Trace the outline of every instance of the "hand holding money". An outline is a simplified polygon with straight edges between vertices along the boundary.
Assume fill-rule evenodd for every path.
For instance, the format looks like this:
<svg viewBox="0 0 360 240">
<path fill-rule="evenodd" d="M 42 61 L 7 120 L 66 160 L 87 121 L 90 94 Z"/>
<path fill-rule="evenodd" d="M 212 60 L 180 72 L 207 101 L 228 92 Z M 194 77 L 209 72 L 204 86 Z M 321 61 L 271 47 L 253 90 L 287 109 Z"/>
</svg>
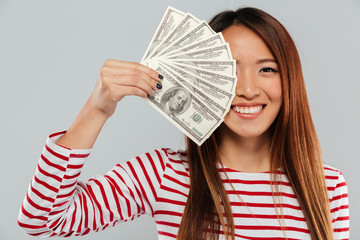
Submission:
<svg viewBox="0 0 360 240">
<path fill-rule="evenodd" d="M 155 70 L 163 76 L 162 89 L 149 96 L 146 101 L 151 105 L 192 140 L 200 146 L 215 130 L 222 122 L 230 107 L 235 94 L 236 81 L 235 62 L 232 58 L 229 46 L 224 40 L 221 33 L 215 33 L 207 23 L 198 19 L 189 13 L 184 13 L 172 7 L 168 7 L 142 59 L 141 63 Z"/>
<path fill-rule="evenodd" d="M 117 102 L 121 100 L 124 96 L 133 95 L 145 98 L 153 95 L 154 90 L 157 91 L 161 88 L 158 84 L 160 80 L 158 73 L 154 70 L 141 64 L 133 62 L 128 62 L 108 59 L 100 70 L 99 77 L 94 90 L 90 98 L 90 102 L 94 104 L 94 109 L 102 115 L 106 117 L 110 117 L 114 113 Z"/>
</svg>

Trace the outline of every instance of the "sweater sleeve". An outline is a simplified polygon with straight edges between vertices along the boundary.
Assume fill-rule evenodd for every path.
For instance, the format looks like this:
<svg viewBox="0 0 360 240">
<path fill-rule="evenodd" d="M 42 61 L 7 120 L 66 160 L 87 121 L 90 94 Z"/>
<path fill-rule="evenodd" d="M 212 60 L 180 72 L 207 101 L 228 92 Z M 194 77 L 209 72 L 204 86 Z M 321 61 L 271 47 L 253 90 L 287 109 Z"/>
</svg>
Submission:
<svg viewBox="0 0 360 240">
<path fill-rule="evenodd" d="M 93 231 L 102 230 L 121 222 L 132 220 L 144 213 L 153 215 L 158 190 L 160 186 L 167 159 L 166 149 L 157 150 L 134 158 L 124 163 L 118 164 L 105 175 L 93 177 L 85 183 L 78 180 L 82 167 L 90 153 L 90 149 L 84 150 L 67 149 L 56 144 L 57 140 L 62 136 L 64 132 L 51 134 L 47 140 L 35 172 L 20 210 L 17 223 L 30 235 L 47 237 L 52 236 L 62 236 L 83 235 Z"/>
<path fill-rule="evenodd" d="M 349 211 L 348 192 L 346 183 L 342 173 L 338 170 L 338 177 L 337 181 L 332 198 L 330 200 L 330 204 L 331 214 L 333 226 L 334 235 L 334 239 L 341 240 L 349 239 Z"/>
</svg>

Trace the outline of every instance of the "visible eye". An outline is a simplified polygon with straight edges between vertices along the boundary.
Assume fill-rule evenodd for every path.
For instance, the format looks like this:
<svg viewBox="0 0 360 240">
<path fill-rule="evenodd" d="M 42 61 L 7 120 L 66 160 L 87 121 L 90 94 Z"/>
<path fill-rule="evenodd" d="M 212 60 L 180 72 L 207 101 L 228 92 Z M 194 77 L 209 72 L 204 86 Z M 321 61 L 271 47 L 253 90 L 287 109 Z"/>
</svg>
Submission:
<svg viewBox="0 0 360 240">
<path fill-rule="evenodd" d="M 259 71 L 262 72 L 277 72 L 279 71 L 275 69 L 270 67 L 267 67 L 263 68 Z"/>
</svg>

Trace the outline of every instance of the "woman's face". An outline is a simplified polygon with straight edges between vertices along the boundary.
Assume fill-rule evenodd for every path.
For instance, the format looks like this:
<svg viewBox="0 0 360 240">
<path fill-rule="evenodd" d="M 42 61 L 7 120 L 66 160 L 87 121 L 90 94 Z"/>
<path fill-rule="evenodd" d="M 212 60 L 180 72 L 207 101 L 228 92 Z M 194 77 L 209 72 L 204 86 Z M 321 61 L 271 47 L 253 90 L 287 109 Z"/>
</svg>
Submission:
<svg viewBox="0 0 360 240">
<path fill-rule="evenodd" d="M 227 127 L 233 132 L 242 137 L 250 138 L 259 136 L 265 133 L 269 128 L 277 116 L 282 104 L 282 97 L 281 82 L 278 65 L 275 59 L 263 40 L 252 31 L 243 25 L 233 25 L 222 31 L 225 41 L 229 43 L 233 57 L 236 61 L 236 65 L 238 82 L 237 83 L 236 94 L 229 112 L 225 117 L 224 122 Z"/>
</svg>

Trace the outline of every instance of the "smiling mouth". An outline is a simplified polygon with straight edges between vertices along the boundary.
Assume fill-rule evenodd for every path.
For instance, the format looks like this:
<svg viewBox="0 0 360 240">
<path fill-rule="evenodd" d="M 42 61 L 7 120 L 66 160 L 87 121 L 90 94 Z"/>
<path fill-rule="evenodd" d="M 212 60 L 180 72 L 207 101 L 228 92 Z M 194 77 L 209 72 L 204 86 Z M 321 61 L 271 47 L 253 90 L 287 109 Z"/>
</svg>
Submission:
<svg viewBox="0 0 360 240">
<path fill-rule="evenodd" d="M 243 106 L 236 106 L 235 105 L 231 106 L 231 107 L 235 112 L 243 114 L 256 114 L 260 112 L 266 105 L 261 105 L 245 107 Z"/>
</svg>

